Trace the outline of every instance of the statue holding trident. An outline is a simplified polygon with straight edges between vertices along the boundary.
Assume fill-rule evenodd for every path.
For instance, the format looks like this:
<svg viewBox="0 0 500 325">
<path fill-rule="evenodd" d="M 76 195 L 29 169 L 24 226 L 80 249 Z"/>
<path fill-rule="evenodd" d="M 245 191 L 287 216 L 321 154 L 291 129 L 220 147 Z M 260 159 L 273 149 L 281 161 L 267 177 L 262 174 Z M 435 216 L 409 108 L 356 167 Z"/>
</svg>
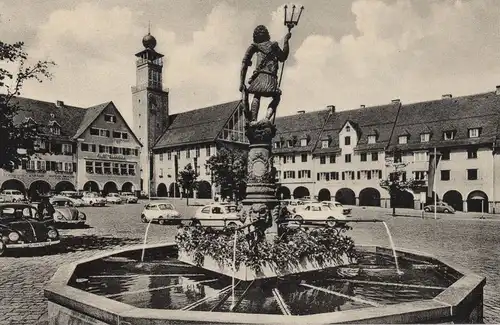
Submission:
<svg viewBox="0 0 500 325">
<path fill-rule="evenodd" d="M 294 17 L 295 6 L 293 6 L 292 14 L 290 20 L 287 20 L 287 6 L 285 6 L 285 24 L 288 28 L 288 33 L 285 35 L 283 49 L 281 49 L 277 42 L 271 41 L 269 33 L 266 27 L 262 25 L 257 26 L 253 33 L 253 42 L 248 48 L 243 59 L 240 77 L 240 85 L 239 89 L 242 94 L 242 99 L 245 110 L 246 118 L 251 124 L 256 122 L 260 106 L 260 101 L 262 97 L 272 98 L 266 113 L 265 120 L 270 121 L 275 117 L 277 108 L 281 99 L 281 92 L 280 87 L 284 64 L 288 57 L 289 53 L 289 40 L 291 37 L 291 29 L 298 24 L 303 7 L 295 21 Z M 252 59 L 255 53 L 257 57 L 255 69 L 248 82 L 249 86 L 246 86 L 245 81 L 247 75 L 248 67 L 252 65 Z M 278 79 L 279 62 L 283 62 L 280 78 Z M 249 94 L 253 94 L 253 99 L 250 110 L 249 104 Z"/>
</svg>

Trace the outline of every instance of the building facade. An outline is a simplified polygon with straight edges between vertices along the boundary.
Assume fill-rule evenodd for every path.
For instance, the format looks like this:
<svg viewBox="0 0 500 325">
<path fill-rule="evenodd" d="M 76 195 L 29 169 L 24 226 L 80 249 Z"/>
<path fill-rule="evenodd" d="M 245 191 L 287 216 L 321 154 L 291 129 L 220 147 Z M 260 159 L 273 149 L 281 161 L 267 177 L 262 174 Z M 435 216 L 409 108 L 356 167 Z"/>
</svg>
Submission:
<svg viewBox="0 0 500 325">
<path fill-rule="evenodd" d="M 53 103 L 24 98 L 16 98 L 21 109 L 15 119 L 20 122 L 27 121 L 37 124 L 40 130 L 39 138 L 35 144 L 35 154 L 23 161 L 22 165 L 12 172 L 0 170 L 0 189 L 18 189 L 30 197 L 34 197 L 38 193 L 58 192 L 66 190 L 90 190 L 104 193 L 136 190 L 140 188 L 139 159 L 141 145 L 114 104 L 110 102 L 87 108 L 70 106 L 61 101 Z"/>
</svg>

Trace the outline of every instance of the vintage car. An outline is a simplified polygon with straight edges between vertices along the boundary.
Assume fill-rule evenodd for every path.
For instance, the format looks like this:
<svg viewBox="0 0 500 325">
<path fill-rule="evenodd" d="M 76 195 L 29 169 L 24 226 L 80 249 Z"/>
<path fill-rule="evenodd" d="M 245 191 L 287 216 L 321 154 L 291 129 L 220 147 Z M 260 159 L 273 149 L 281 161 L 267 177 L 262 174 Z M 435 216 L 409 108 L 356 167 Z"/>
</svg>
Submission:
<svg viewBox="0 0 500 325">
<path fill-rule="evenodd" d="M 123 200 L 122 200 L 121 196 L 117 193 L 108 193 L 106 197 L 105 196 L 106 202 L 114 204 L 121 204 Z"/>
<path fill-rule="evenodd" d="M 327 205 L 333 210 L 337 209 L 342 212 L 342 214 L 349 216 L 351 214 L 352 210 L 351 208 L 347 208 L 342 205 L 341 203 L 334 201 L 323 201 L 320 203 Z"/>
<path fill-rule="evenodd" d="M 3 190 L 0 194 L 4 199 L 5 202 L 21 202 L 26 200 L 26 198 L 24 194 L 21 191 L 17 190 Z"/>
<path fill-rule="evenodd" d="M 0 256 L 4 256 L 6 250 L 15 249 L 45 247 L 52 246 L 60 244 L 60 239 L 59 234 L 56 228 L 52 226 L 48 226 L 41 218 L 36 208 L 30 204 L 22 203 L 0 203 Z"/>
<path fill-rule="evenodd" d="M 244 225 L 237 215 L 237 206 L 233 204 L 211 204 L 202 207 L 197 210 L 194 217 L 191 221 L 195 224 L 198 224 L 202 226 L 221 227 L 231 227 L 233 228 Z"/>
<path fill-rule="evenodd" d="M 170 203 L 166 202 L 150 202 L 144 206 L 144 208 L 141 214 L 141 221 L 145 223 L 150 222 L 157 222 L 162 225 L 165 224 L 181 224 L 181 218 L 180 213 L 176 210 L 174 205 Z"/>
<path fill-rule="evenodd" d="M 54 197 L 50 199 L 50 203 L 54 206 L 55 212 L 53 217 L 56 224 L 77 225 L 81 226 L 85 224 L 86 219 L 86 215 L 82 212 L 75 208 L 73 201 L 69 198 L 63 197 Z"/>
<path fill-rule="evenodd" d="M 304 221 L 309 221 L 320 222 L 325 221 L 328 226 L 334 226 L 339 223 L 338 220 L 347 220 L 346 216 L 340 211 L 337 209 L 333 210 L 327 205 L 320 203 L 311 203 L 298 206 L 292 210 L 294 214 L 292 218 L 300 223 Z"/>
<path fill-rule="evenodd" d="M 61 197 L 66 198 L 67 198 L 72 201 L 72 202 L 75 207 L 82 207 L 86 204 L 85 203 L 82 198 L 82 195 L 75 191 L 63 191 L 53 197 L 59 198 Z"/>
<path fill-rule="evenodd" d="M 121 195 L 122 200 L 127 203 L 137 203 L 138 201 L 138 197 L 136 197 L 133 193 L 129 192 L 122 192 Z"/>
<path fill-rule="evenodd" d="M 297 199 L 287 199 L 279 201 L 286 206 L 295 206 L 302 205 L 305 203 L 301 200 Z"/>
<path fill-rule="evenodd" d="M 445 202 L 440 201 L 435 205 L 427 205 L 424 207 L 424 211 L 427 212 L 433 212 L 436 210 L 437 213 L 455 213 L 455 209 L 451 206 Z"/>
<path fill-rule="evenodd" d="M 106 199 L 100 196 L 96 193 L 92 192 L 87 192 L 83 194 L 82 200 L 83 200 L 85 205 L 90 206 L 105 206 L 107 202 Z"/>
</svg>

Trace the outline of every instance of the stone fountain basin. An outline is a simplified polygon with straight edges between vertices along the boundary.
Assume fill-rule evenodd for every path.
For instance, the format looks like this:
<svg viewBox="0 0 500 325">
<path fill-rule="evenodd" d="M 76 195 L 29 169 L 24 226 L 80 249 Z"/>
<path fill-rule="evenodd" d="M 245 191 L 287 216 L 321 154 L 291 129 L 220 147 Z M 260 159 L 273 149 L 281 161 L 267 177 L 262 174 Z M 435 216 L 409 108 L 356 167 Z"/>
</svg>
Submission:
<svg viewBox="0 0 500 325">
<path fill-rule="evenodd" d="M 115 325 L 134 324 L 280 324 L 325 324 L 350 323 L 481 323 L 483 316 L 483 289 L 486 279 L 461 268 L 442 261 L 428 254 L 402 249 L 397 250 L 398 258 L 421 263 L 417 265 L 432 266 L 452 283 L 433 298 L 429 299 L 356 309 L 297 316 L 297 315 L 254 314 L 236 312 L 215 312 L 145 308 L 141 308 L 80 289 L 72 286 L 82 268 L 98 260 L 106 258 L 130 258 L 139 261 L 144 245 L 137 245 L 96 256 L 63 266 L 54 275 L 45 290 L 45 296 L 48 300 L 48 316 L 50 325 L 75 324 L 111 324 Z M 146 245 L 146 256 L 167 256 L 178 249 L 174 243 Z M 392 249 L 375 246 L 356 246 L 361 250 L 387 256 L 392 256 Z M 375 273 L 381 271 L 367 269 L 367 272 Z"/>
</svg>

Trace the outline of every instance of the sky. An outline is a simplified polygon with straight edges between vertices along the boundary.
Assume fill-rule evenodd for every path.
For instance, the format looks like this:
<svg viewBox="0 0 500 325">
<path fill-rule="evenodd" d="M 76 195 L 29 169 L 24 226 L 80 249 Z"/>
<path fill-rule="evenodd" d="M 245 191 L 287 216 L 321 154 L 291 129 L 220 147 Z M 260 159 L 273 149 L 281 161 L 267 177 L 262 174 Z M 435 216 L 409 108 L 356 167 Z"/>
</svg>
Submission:
<svg viewBox="0 0 500 325">
<path fill-rule="evenodd" d="M 135 84 L 135 54 L 143 49 L 141 41 L 151 21 L 151 34 L 158 40 L 156 50 L 165 55 L 163 84 L 169 90 L 171 114 L 239 99 L 239 73 L 243 54 L 251 42 L 253 29 L 260 24 L 268 26 L 272 38 L 282 44 L 286 29 L 283 23 L 283 1 L 267 0 L 227 1 L 195 0 L 148 0 L 140 1 L 104 0 L 0 0 L 0 39 L 5 42 L 24 41 L 31 60 L 48 59 L 56 62 L 53 79 L 42 83 L 30 82 L 23 89 L 22 96 L 54 102 L 59 99 L 70 105 L 86 107 L 112 100 L 131 124 L 132 116 L 131 86 Z M 283 93 L 277 116 L 295 114 L 298 110 L 313 111 L 335 104 L 337 111 L 389 103 L 398 97 L 404 103 L 437 99 L 448 93 L 458 96 L 491 91 L 500 83 L 500 0 L 301 0 L 305 8 L 298 26 L 292 30 L 290 55 L 285 67 L 281 89 Z"/>
</svg>

